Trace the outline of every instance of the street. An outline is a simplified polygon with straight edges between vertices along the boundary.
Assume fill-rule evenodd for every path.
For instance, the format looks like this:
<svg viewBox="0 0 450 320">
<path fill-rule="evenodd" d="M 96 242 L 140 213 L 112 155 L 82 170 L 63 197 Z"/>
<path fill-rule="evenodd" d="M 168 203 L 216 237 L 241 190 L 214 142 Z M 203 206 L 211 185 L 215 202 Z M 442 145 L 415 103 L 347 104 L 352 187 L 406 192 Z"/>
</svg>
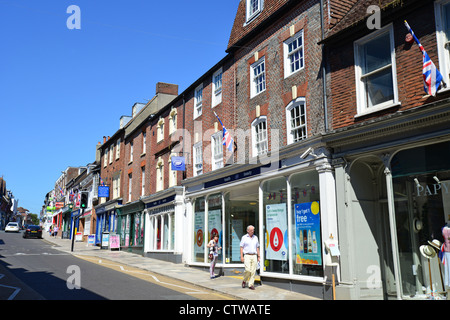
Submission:
<svg viewBox="0 0 450 320">
<path fill-rule="evenodd" d="M 22 232 L 16 233 L 6 233 L 0 230 L 0 300 L 108 300 L 192 300 L 205 299 L 209 293 L 194 287 L 189 287 L 184 283 L 177 283 L 172 279 L 159 279 L 143 270 L 134 270 L 110 263 L 106 263 L 90 257 L 79 257 L 55 249 L 51 243 L 41 239 L 23 239 Z"/>
</svg>

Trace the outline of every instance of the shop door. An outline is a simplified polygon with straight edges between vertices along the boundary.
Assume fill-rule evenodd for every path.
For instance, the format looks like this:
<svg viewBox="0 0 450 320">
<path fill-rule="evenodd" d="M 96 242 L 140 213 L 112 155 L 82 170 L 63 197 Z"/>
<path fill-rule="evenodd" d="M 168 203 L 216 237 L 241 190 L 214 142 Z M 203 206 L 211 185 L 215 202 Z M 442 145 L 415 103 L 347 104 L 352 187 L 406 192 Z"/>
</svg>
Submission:
<svg viewBox="0 0 450 320">
<path fill-rule="evenodd" d="M 386 183 L 381 164 L 378 160 L 367 159 L 353 164 L 350 172 L 351 182 L 350 194 L 354 249 L 353 255 L 355 260 L 354 271 L 357 281 L 358 299 L 386 299 L 390 293 L 395 293 L 392 262 L 390 234 L 387 204 L 385 198 Z"/>
<path fill-rule="evenodd" d="M 237 187 L 233 189 L 225 195 L 225 234 L 226 238 L 225 251 L 225 263 L 241 263 L 240 256 L 240 243 L 242 236 L 247 233 L 246 229 L 248 225 L 253 225 L 255 228 L 255 234 L 259 236 L 259 210 L 258 202 L 259 194 L 259 183 L 255 183 L 244 187 Z M 262 239 L 259 237 L 260 243 L 262 246 Z"/>
</svg>

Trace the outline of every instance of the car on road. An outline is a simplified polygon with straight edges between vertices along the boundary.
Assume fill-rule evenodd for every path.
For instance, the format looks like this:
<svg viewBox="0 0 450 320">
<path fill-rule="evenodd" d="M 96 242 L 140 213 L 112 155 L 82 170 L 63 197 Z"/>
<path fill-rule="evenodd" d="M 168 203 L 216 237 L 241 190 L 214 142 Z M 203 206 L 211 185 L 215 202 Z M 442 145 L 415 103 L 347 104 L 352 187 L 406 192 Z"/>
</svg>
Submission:
<svg viewBox="0 0 450 320">
<path fill-rule="evenodd" d="M 9 222 L 5 228 L 5 232 L 16 232 L 18 233 L 20 229 L 19 224 L 16 222 Z"/>
<path fill-rule="evenodd" d="M 29 238 L 31 237 L 42 238 L 42 229 L 40 226 L 36 225 L 28 225 L 26 229 L 24 230 L 23 234 L 23 238 Z"/>
</svg>

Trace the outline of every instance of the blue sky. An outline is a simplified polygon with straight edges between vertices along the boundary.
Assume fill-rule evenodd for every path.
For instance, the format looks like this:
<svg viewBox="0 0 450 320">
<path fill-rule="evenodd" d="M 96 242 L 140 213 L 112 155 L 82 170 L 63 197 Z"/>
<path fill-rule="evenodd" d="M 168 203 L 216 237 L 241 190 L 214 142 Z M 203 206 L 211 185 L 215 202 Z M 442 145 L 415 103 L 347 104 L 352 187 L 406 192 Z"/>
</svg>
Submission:
<svg viewBox="0 0 450 320">
<path fill-rule="evenodd" d="M 61 172 L 69 166 L 82 166 L 95 161 L 95 146 L 105 136 L 112 135 L 118 130 L 120 116 L 131 114 L 131 107 L 136 102 L 145 102 L 154 96 L 157 81 L 178 84 L 180 93 L 225 56 L 225 52 L 239 0 L 225 0 L 221 1 L 201 0 L 188 1 L 134 0 L 123 1 L 109 0 L 0 0 L 0 174 L 6 181 L 7 187 L 19 201 L 19 205 L 35 213 L 39 213 L 46 193 L 52 189 Z M 81 30 L 68 30 L 66 23 L 71 14 L 66 12 L 69 5 L 77 5 L 81 11 Z"/>
</svg>

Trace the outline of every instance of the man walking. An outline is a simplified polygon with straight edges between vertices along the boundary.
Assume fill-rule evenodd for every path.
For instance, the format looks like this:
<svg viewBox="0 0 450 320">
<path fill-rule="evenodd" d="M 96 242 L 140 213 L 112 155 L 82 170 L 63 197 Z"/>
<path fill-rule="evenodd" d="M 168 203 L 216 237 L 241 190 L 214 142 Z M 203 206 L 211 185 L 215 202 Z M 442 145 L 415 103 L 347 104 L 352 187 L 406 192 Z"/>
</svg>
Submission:
<svg viewBox="0 0 450 320">
<path fill-rule="evenodd" d="M 241 260 L 244 264 L 245 268 L 242 285 L 244 289 L 247 281 L 251 290 L 255 290 L 254 285 L 255 275 L 258 261 L 260 260 L 260 248 L 258 237 L 254 233 L 254 226 L 250 225 L 247 228 L 247 234 L 242 237 L 240 244 L 240 248 Z"/>
</svg>

